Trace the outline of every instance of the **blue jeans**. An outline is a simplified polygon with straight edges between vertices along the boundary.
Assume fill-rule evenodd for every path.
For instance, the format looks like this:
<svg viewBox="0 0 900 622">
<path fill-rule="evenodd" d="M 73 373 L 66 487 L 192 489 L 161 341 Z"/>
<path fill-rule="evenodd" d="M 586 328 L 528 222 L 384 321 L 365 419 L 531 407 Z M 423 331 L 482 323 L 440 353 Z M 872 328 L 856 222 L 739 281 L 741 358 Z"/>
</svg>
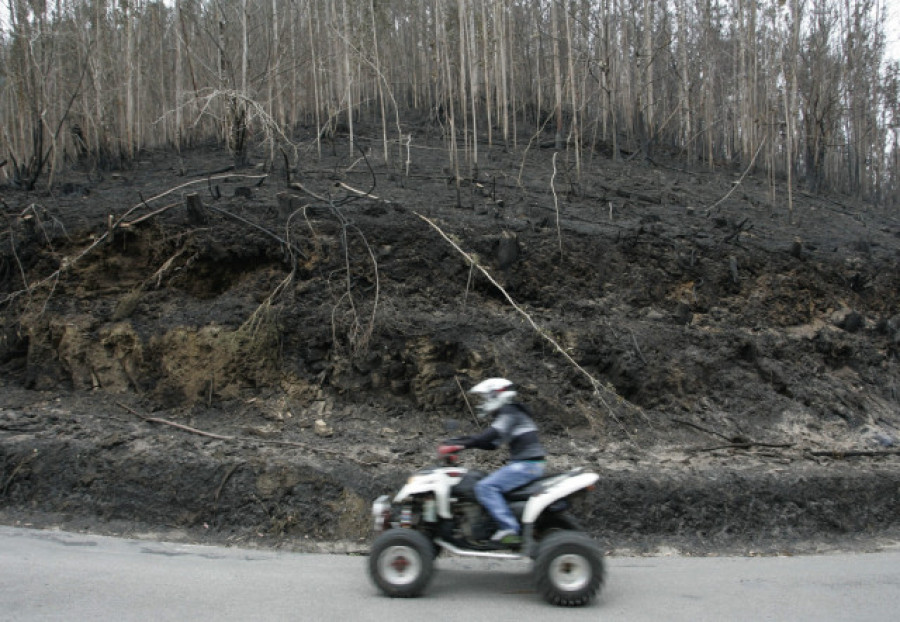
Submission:
<svg viewBox="0 0 900 622">
<path fill-rule="evenodd" d="M 545 462 L 515 461 L 509 463 L 480 480 L 475 486 L 475 493 L 478 500 L 481 504 L 493 517 L 501 529 L 509 529 L 519 533 L 520 527 L 504 498 L 504 493 L 522 486 L 538 478 L 544 473 Z"/>
</svg>

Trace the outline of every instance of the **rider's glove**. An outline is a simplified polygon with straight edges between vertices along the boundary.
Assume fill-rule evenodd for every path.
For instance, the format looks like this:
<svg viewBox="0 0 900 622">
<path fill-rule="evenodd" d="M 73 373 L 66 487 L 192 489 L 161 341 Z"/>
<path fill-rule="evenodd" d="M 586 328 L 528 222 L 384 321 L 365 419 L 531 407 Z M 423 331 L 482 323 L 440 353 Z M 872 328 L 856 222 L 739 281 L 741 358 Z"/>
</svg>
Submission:
<svg viewBox="0 0 900 622">
<path fill-rule="evenodd" d="M 438 455 L 442 457 L 447 455 L 456 453 L 466 448 L 462 445 L 442 445 L 438 447 Z"/>
</svg>

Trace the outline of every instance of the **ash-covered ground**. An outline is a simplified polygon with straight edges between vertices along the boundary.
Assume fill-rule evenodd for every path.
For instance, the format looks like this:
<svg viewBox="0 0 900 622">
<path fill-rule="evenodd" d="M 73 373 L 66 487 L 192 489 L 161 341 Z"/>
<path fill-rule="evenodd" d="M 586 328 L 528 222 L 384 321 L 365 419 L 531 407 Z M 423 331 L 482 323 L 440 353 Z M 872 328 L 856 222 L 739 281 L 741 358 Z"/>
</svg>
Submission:
<svg viewBox="0 0 900 622">
<path fill-rule="evenodd" d="M 554 470 L 587 465 L 602 476 L 583 517 L 585 527 L 611 551 L 792 552 L 854 547 L 871 548 L 897 538 L 900 503 L 900 216 L 848 197 L 794 192 L 738 168 L 711 170 L 669 158 L 614 160 L 601 151 L 583 153 L 580 175 L 571 156 L 538 147 L 481 146 L 478 167 L 462 166 L 458 184 L 441 143 L 392 150 L 386 163 L 380 144 L 360 138 L 361 151 L 341 139 L 318 155 L 309 136 L 284 160 L 235 171 L 226 152 L 210 148 L 141 154 L 129 171 L 100 172 L 77 166 L 58 177 L 49 192 L 0 188 L 6 230 L 0 256 L 0 518 L 3 522 L 299 549 L 366 550 L 370 502 L 431 461 L 450 417 L 471 433 L 480 425 L 467 408 L 463 391 L 487 376 L 514 379 L 541 426 Z M 463 457 L 467 466 L 492 467 L 502 455 L 473 451 Z"/>
</svg>

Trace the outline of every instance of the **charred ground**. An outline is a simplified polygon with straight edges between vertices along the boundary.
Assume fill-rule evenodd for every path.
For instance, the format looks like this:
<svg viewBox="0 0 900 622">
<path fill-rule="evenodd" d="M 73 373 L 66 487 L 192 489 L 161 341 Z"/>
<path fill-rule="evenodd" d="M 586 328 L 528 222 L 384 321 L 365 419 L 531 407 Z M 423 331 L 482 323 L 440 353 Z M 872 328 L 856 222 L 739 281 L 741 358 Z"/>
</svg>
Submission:
<svg viewBox="0 0 900 622">
<path fill-rule="evenodd" d="M 775 552 L 878 544 L 897 535 L 900 420 L 900 218 L 847 197 L 811 195 L 762 180 L 739 169 L 695 169 L 676 159 L 617 161 L 600 152 L 584 154 L 582 174 L 549 149 L 482 147 L 479 168 L 457 184 L 440 144 L 414 149 L 407 170 L 403 151 L 386 164 L 377 145 L 363 155 L 340 140 L 317 157 L 308 138 L 290 164 L 233 171 L 228 153 L 212 149 L 141 154 L 131 170 L 103 174 L 74 169 L 44 193 L 2 189 L 5 228 L 0 264 L 3 309 L 0 347 L 0 520 L 122 533 L 163 532 L 169 537 L 295 547 L 365 548 L 369 502 L 430 461 L 447 417 L 475 430 L 461 390 L 489 374 L 513 378 L 536 413 L 557 470 L 583 464 L 601 472 L 601 485 L 588 506 L 585 527 L 612 549 Z M 472 452 L 466 463 L 490 467 L 500 457 Z M 191 214 L 184 205 L 196 193 L 203 207 Z"/>
</svg>

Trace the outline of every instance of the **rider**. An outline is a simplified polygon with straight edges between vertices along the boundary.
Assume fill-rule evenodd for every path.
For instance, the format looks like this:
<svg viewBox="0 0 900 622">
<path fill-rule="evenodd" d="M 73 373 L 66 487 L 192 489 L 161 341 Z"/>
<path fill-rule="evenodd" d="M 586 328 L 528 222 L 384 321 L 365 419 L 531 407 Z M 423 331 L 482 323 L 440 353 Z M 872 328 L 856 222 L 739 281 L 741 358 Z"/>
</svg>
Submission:
<svg viewBox="0 0 900 622">
<path fill-rule="evenodd" d="M 510 455 L 507 463 L 475 484 L 475 493 L 478 500 L 492 515 L 499 527 L 490 540 L 505 545 L 513 545 L 521 542 L 520 526 L 504 498 L 504 493 L 525 485 L 543 475 L 545 464 L 545 451 L 538 438 L 537 428 L 528 410 L 522 405 L 514 400 L 517 394 L 513 389 L 513 383 L 503 378 L 490 378 L 475 385 L 469 392 L 480 398 L 479 419 L 490 415 L 494 418 L 489 428 L 480 434 L 462 439 L 460 443 L 461 447 L 493 450 L 504 444 L 509 446 Z"/>
</svg>

